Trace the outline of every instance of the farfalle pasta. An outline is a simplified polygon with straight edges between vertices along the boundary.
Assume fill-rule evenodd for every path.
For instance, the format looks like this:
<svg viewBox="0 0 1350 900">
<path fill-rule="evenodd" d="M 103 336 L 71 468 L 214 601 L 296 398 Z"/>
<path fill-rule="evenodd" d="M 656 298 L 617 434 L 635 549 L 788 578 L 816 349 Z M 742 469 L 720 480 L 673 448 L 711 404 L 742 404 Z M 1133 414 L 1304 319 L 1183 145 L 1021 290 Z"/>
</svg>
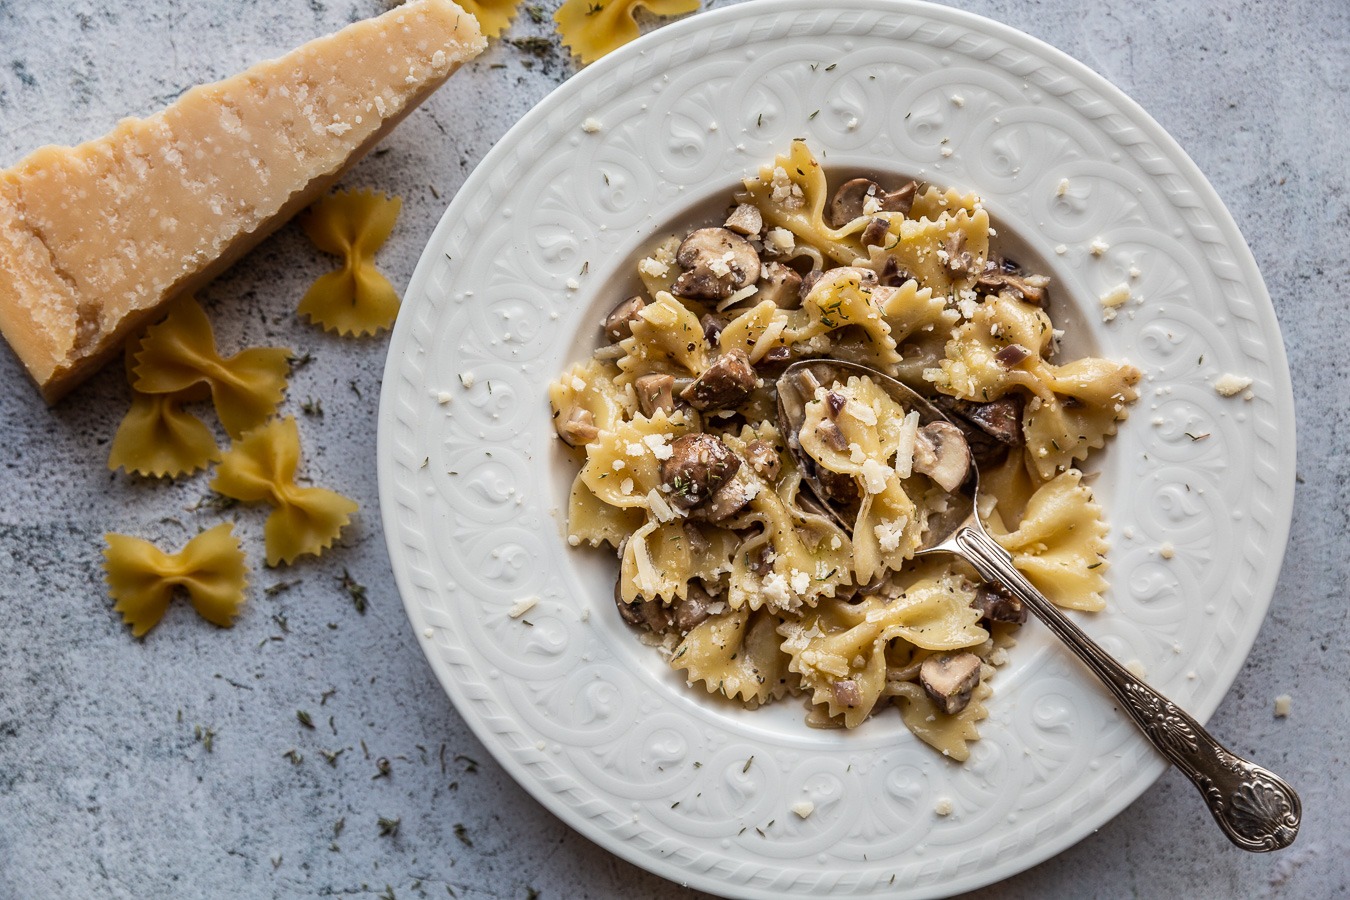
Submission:
<svg viewBox="0 0 1350 900">
<path fill-rule="evenodd" d="M 912 182 L 886 187 L 868 178 L 853 178 L 833 188 L 804 142 L 797 142 L 736 194 L 723 222 L 653 239 L 628 295 L 603 319 L 604 346 L 564 371 L 549 391 L 557 434 L 581 463 L 569 498 L 569 541 L 616 552 L 616 609 L 694 685 L 751 707 L 804 696 L 810 724 L 853 728 L 888 709 L 920 739 L 954 760 L 966 759 L 992 692 L 988 683 L 1026 613 L 1010 594 L 980 582 L 972 569 L 953 557 L 916 555 L 975 460 L 984 481 L 980 515 L 1019 569 L 1057 605 L 1089 611 L 1104 606 L 1106 524 L 1076 465 L 1102 446 L 1137 395 L 1138 371 L 1127 364 L 1097 358 L 1058 360 L 1054 325 L 1046 309 L 1049 280 L 999 255 L 987 212 L 976 195 Z M 801 382 L 795 435 L 779 431 L 777 378 L 794 361 L 816 357 L 859 363 L 907 383 L 945 410 L 949 422 L 925 423 L 867 375 Z M 945 439 L 960 447 L 960 460 L 942 449 Z M 844 528 L 818 505 L 827 502 Z"/>
<path fill-rule="evenodd" d="M 564 44 L 584 63 L 588 64 L 639 37 L 639 28 L 633 13 L 639 7 L 657 16 L 674 16 L 695 12 L 699 7 L 699 0 L 565 0 L 555 14 L 555 24 Z"/>
<path fill-rule="evenodd" d="M 207 398 L 208 392 L 204 385 L 195 385 L 180 392 L 161 394 L 146 394 L 132 388 L 132 401 L 110 445 L 108 464 L 109 470 L 123 469 L 128 472 L 153 477 L 175 477 L 200 470 L 220 458 L 220 452 L 210 428 L 194 415 L 182 408 L 184 403 Z M 140 348 L 140 341 L 130 341 L 124 353 L 129 383 L 135 384 L 134 359 Z"/>
<path fill-rule="evenodd" d="M 326 330 L 346 336 L 372 334 L 391 327 L 397 315 L 400 303 L 397 291 L 375 265 L 374 256 L 392 232 L 401 208 L 401 199 L 367 191 L 339 191 L 318 201 L 300 217 L 301 228 L 319 250 L 342 258 L 342 267 L 320 277 L 310 288 L 300 302 L 298 312 Z"/>
<path fill-rule="evenodd" d="M 189 297 L 177 302 L 163 321 L 147 329 L 135 358 L 135 390 L 144 394 L 178 395 L 204 384 L 209 390 L 221 423 L 233 438 L 265 422 L 275 411 L 285 392 L 292 353 L 289 349 L 269 347 L 248 348 L 226 359 L 218 353 L 209 319 L 195 299 Z"/>
<path fill-rule="evenodd" d="M 267 503 L 274 507 L 263 526 L 268 565 L 289 564 L 302 555 L 319 555 L 335 541 L 358 507 L 356 502 L 338 493 L 318 487 L 301 487 L 294 482 L 300 451 L 298 427 L 293 416 L 271 421 L 236 440 L 217 467 L 211 488 L 218 493 L 248 503 Z"/>
<path fill-rule="evenodd" d="M 493 38 L 505 31 L 517 13 L 522 0 L 456 0 L 461 7 L 475 17 L 484 37 Z"/>
<path fill-rule="evenodd" d="M 178 553 L 168 554 L 144 539 L 113 533 L 105 535 L 105 575 L 114 606 L 138 639 L 160 622 L 177 590 L 182 589 L 201 617 L 221 627 L 230 627 L 243 604 L 247 580 L 245 557 L 230 523 L 224 523 L 195 536 Z"/>
</svg>

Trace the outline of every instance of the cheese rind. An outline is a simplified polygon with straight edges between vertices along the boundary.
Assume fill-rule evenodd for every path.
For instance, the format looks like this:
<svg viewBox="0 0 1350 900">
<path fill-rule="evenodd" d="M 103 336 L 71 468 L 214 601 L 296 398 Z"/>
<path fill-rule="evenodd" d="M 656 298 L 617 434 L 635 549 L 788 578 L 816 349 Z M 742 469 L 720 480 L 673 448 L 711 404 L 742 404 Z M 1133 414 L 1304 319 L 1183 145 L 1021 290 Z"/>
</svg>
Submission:
<svg viewBox="0 0 1350 900">
<path fill-rule="evenodd" d="M 449 0 L 413 0 L 378 17 L 357 23 L 223 81 L 190 89 L 169 107 L 145 119 L 125 119 L 103 137 L 75 147 L 43 146 L 0 175 L 0 328 L 49 403 L 54 401 L 115 354 L 122 341 L 170 300 L 209 281 L 319 195 L 464 62 L 487 45 L 473 17 Z"/>
</svg>

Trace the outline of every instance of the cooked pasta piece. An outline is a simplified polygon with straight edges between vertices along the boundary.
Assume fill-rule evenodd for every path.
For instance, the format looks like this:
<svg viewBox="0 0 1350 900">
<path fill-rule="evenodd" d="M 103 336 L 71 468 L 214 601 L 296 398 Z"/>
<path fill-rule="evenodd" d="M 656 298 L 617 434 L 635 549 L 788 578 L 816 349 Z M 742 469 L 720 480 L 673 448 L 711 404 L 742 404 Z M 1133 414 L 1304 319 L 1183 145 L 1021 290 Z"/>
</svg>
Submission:
<svg viewBox="0 0 1350 900">
<path fill-rule="evenodd" d="M 323 488 L 298 486 L 294 481 L 300 453 L 298 429 L 294 417 L 286 417 L 249 432 L 234 443 L 217 468 L 211 487 L 217 493 L 248 503 L 265 502 L 275 507 L 263 526 L 268 565 L 290 564 L 301 555 L 319 555 L 335 541 L 358 507 L 356 502 L 338 493 Z"/>
<path fill-rule="evenodd" d="M 685 672 L 690 686 L 701 681 L 709 693 L 720 693 L 726 697 L 759 704 L 783 697 L 788 690 L 788 659 L 780 649 L 781 640 L 776 629 L 782 618 L 766 609 L 752 611 L 748 607 L 727 611 L 706 620 L 688 633 L 671 656 L 671 667 Z"/>
<path fill-rule="evenodd" d="M 196 535 L 178 553 L 168 554 L 143 539 L 115 533 L 105 534 L 105 577 L 115 603 L 114 608 L 132 628 L 133 637 L 141 638 L 162 619 L 177 587 L 183 589 L 199 616 L 221 627 L 230 627 L 243 604 L 247 578 L 245 559 L 238 538 L 232 534 L 232 524 L 225 523 Z"/>
<path fill-rule="evenodd" d="M 163 321 L 147 329 L 136 356 L 134 389 L 146 394 L 181 394 L 197 385 L 208 385 L 219 419 L 233 438 L 263 423 L 276 409 L 285 392 L 292 353 L 289 349 L 268 347 L 246 349 L 229 358 L 223 358 L 217 351 L 211 325 L 204 311 L 194 298 L 187 297 L 175 304 Z"/>
<path fill-rule="evenodd" d="M 301 227 L 316 247 L 327 253 L 342 257 L 343 267 L 319 277 L 299 303 L 298 312 L 326 330 L 346 336 L 372 334 L 391 327 L 397 315 L 400 303 L 397 291 L 375 265 L 374 256 L 392 232 L 401 208 L 401 199 L 368 191 L 339 191 L 318 201 L 300 217 Z"/>
<path fill-rule="evenodd" d="M 153 477 L 174 477 L 198 471 L 221 457 L 212 431 L 194 415 L 181 407 L 184 403 L 208 397 L 206 386 L 199 385 L 173 394 L 144 394 L 132 388 L 131 406 L 120 423 L 109 448 L 108 467 L 112 472 L 120 468 L 128 472 Z M 130 341 L 126 347 L 125 360 L 129 383 L 134 384 L 134 360 L 140 346 L 139 341 Z"/>
</svg>

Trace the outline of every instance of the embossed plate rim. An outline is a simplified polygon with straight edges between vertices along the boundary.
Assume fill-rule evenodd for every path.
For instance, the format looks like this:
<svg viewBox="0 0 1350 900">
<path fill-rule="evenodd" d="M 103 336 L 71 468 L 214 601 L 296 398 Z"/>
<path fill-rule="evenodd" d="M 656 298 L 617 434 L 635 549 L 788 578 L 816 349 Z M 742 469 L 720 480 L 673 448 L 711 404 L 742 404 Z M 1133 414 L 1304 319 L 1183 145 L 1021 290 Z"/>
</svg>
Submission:
<svg viewBox="0 0 1350 900">
<path fill-rule="evenodd" d="M 811 12 L 828 15 L 807 0 L 761 0 L 706 13 L 669 25 L 580 72 L 538 104 L 486 156 L 451 203 L 432 236 L 409 286 L 405 307 L 391 340 L 379 415 L 378 469 L 382 512 L 391 561 L 407 613 L 419 635 L 430 624 L 417 598 L 402 508 L 396 494 L 408 486 L 408 461 L 398 459 L 393 433 L 400 420 L 398 406 L 405 394 L 405 357 L 433 304 L 427 297 L 435 267 L 450 241 L 454 221 L 486 192 L 493 193 L 492 171 L 532 133 L 535 141 L 541 132 L 560 141 L 580 124 L 557 115 L 562 108 L 605 77 L 636 61 L 639 56 L 750 17 L 770 22 L 777 16 Z M 1076 60 L 1011 28 L 971 14 L 919 2 L 851 1 L 835 5 L 829 14 L 837 17 L 858 11 L 912 14 L 1017 46 L 1075 79 L 1109 101 L 1163 151 L 1187 186 L 1198 192 L 1206 210 L 1213 212 L 1225 246 L 1233 252 L 1256 307 L 1271 367 L 1269 388 L 1277 395 L 1283 416 L 1281 462 L 1289 473 L 1285 492 L 1275 499 L 1272 531 L 1279 549 L 1254 593 L 1256 600 L 1207 688 L 1191 711 L 1203 721 L 1214 711 L 1247 655 L 1270 601 L 1290 523 L 1293 489 L 1293 436 L 1292 391 L 1273 309 L 1249 250 L 1216 194 L 1181 148 L 1129 98 Z M 543 784 L 527 759 L 534 747 L 510 746 L 491 728 L 431 639 L 422 645 L 438 678 L 471 728 L 512 776 L 544 805 L 578 831 L 617 854 L 665 877 L 714 891 L 734 890 L 744 896 L 780 896 L 782 889 L 756 887 L 671 862 L 681 848 L 657 850 L 617 836 L 615 827 L 603 827 L 561 798 L 557 788 Z M 971 889 L 1019 872 L 1080 840 L 1141 794 L 1163 769 L 1162 761 L 1149 757 L 1125 787 L 1076 820 L 1070 829 L 1025 851 L 985 864 L 979 860 L 946 874 L 941 889 L 923 888 L 925 896 Z M 843 872 L 849 861 L 837 858 L 819 867 L 821 875 Z M 885 894 L 885 886 L 854 883 L 854 893 Z M 772 857 L 748 855 L 742 862 L 768 865 Z M 739 844 L 723 857 L 735 858 L 742 848 Z M 896 895 L 918 896 L 897 885 Z M 975 845 L 991 843 L 986 834 Z M 570 343 L 571 331 L 560 329 Z"/>
</svg>

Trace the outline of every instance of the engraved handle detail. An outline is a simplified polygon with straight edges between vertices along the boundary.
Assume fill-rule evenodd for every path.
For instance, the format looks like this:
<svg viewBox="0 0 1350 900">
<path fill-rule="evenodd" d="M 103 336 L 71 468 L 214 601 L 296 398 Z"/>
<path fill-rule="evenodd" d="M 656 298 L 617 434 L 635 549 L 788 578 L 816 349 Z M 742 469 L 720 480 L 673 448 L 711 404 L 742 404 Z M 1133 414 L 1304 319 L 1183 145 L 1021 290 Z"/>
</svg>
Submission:
<svg viewBox="0 0 1350 900">
<path fill-rule="evenodd" d="M 986 580 L 1001 583 L 1014 593 L 1097 675 L 1155 747 L 1197 786 L 1220 827 L 1235 845 L 1252 852 L 1265 852 L 1284 848 L 1295 840 L 1301 820 L 1301 803 L 1295 791 L 1277 775 L 1228 751 L 1186 712 L 1139 680 L 1093 641 L 1031 585 L 1014 566 L 1008 553 L 979 528 L 968 524 L 960 528 L 942 545 L 965 558 Z"/>
</svg>

